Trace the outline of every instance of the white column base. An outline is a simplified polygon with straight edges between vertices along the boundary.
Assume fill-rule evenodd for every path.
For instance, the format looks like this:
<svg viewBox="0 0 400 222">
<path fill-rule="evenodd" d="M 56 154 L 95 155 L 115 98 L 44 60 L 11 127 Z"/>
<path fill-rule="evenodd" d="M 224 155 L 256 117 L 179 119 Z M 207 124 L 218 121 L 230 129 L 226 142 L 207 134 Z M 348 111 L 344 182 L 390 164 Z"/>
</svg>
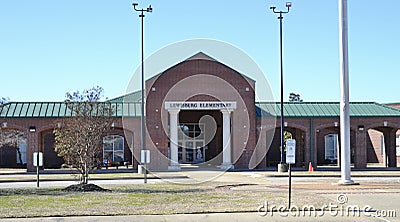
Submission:
<svg viewBox="0 0 400 222">
<path fill-rule="evenodd" d="M 180 165 L 169 165 L 168 167 L 168 171 L 180 171 L 181 169 Z"/>
<path fill-rule="evenodd" d="M 349 185 L 360 185 L 360 184 L 355 182 L 352 180 L 339 180 L 338 183 L 334 183 L 334 185 L 346 186 Z"/>
<path fill-rule="evenodd" d="M 230 170 L 234 169 L 234 165 L 231 163 L 222 163 L 220 167 L 222 170 Z"/>
<path fill-rule="evenodd" d="M 140 174 L 144 174 L 145 169 L 144 171 L 144 165 L 140 165 L 139 163 L 137 170 L 137 173 Z"/>
</svg>

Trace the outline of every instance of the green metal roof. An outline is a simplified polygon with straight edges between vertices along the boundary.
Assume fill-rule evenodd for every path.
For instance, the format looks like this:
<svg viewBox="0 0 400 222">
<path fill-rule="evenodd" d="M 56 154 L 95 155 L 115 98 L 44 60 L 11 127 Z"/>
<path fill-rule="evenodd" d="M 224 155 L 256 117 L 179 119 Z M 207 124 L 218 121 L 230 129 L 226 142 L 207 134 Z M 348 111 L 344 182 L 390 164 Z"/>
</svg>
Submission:
<svg viewBox="0 0 400 222">
<path fill-rule="evenodd" d="M 117 103 L 126 102 L 141 102 L 141 90 L 137 91 L 124 95 L 108 100 L 108 102 L 119 102 Z"/>
<path fill-rule="evenodd" d="M 52 118 L 69 117 L 73 115 L 71 111 L 64 102 L 11 102 L 0 106 L 0 118 L 32 118 L 43 117 Z M 294 118 L 317 117 L 340 117 L 340 104 L 337 102 L 284 102 L 284 116 Z M 352 102 L 350 105 L 350 117 L 400 117 L 400 110 L 389 106 L 372 102 Z M 141 113 L 141 102 L 114 102 L 117 101 L 124 100 L 123 96 L 117 98 L 109 101 L 110 105 L 114 110 L 113 117 L 140 117 Z M 256 102 L 256 111 L 257 117 L 280 117 L 280 103 L 276 102 Z M 126 96 L 132 99 L 140 92 L 135 92 Z"/>
<path fill-rule="evenodd" d="M 0 118 L 36 118 L 45 117 L 50 118 L 71 117 L 73 113 L 71 111 L 68 107 L 66 103 L 62 102 L 11 102 L 0 106 Z M 141 117 L 141 104 L 136 102 L 109 102 L 111 107 L 115 109 L 113 115 L 115 117 Z"/>
<path fill-rule="evenodd" d="M 340 117 L 340 102 L 284 102 L 284 116 L 289 117 L 295 118 L 308 117 Z M 372 102 L 350 102 L 350 117 L 400 117 L 400 110 L 389 106 Z M 257 117 L 280 117 L 280 103 L 274 102 L 257 102 L 256 107 Z"/>
</svg>

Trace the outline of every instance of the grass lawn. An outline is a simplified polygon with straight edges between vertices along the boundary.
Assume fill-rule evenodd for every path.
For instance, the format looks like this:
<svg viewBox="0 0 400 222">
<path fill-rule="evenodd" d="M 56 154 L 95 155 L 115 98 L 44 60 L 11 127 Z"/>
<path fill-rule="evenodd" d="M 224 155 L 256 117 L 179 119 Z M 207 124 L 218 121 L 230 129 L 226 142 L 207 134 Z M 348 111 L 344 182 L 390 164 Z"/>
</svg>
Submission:
<svg viewBox="0 0 400 222">
<path fill-rule="evenodd" d="M 129 185 L 105 185 L 101 187 L 111 190 L 111 192 L 65 192 L 62 187 L 58 188 L 0 189 L 0 218 L 21 217 L 75 216 L 94 215 L 137 215 L 199 213 L 238 212 L 256 212 L 258 206 L 266 201 L 278 205 L 287 205 L 287 190 L 269 188 L 264 185 L 249 184 L 241 186 L 229 184 L 222 182 L 211 182 L 202 184 L 188 185 L 164 183 Z M 311 203 L 317 206 L 329 202 L 326 198 L 301 191 L 294 191 L 292 201 L 300 206 Z"/>
<path fill-rule="evenodd" d="M 156 184 L 147 184 L 123 186 L 102 186 L 105 188 L 112 190 L 112 192 L 89 192 L 85 193 L 67 192 L 62 191 L 62 188 L 42 189 L 0 189 L 0 218 L 19 217 L 58 216 L 87 215 L 121 215 L 144 214 L 167 214 L 190 213 L 219 212 L 232 212 L 255 211 L 260 204 L 266 199 L 282 203 L 284 194 L 279 194 L 273 193 L 230 189 L 223 187 L 217 187 L 224 184 L 214 184 L 212 183 L 196 185 L 181 185 L 165 183 L 158 183 Z"/>
</svg>

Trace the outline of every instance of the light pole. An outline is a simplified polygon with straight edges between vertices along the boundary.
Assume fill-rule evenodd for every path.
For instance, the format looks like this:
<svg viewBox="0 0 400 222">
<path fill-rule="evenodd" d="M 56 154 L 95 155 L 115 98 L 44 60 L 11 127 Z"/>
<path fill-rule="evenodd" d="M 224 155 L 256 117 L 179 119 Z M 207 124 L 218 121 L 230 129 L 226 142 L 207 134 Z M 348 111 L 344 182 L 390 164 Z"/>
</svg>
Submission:
<svg viewBox="0 0 400 222">
<path fill-rule="evenodd" d="M 340 86 L 341 90 L 340 111 L 340 124 L 341 146 L 341 163 L 340 161 L 341 169 L 341 178 L 339 184 L 349 185 L 356 184 L 351 178 L 350 157 L 351 154 L 350 149 L 350 125 L 349 92 L 349 82 L 348 49 L 348 38 L 347 5 L 347 0 L 338 0 L 339 16 L 339 33 L 340 67 Z"/>
<path fill-rule="evenodd" d="M 39 175 L 40 159 L 39 154 L 40 156 L 40 150 L 39 145 L 37 151 L 37 152 L 35 156 L 33 157 L 36 158 L 36 169 L 37 177 L 37 181 L 36 185 L 38 189 L 39 187 L 39 180 L 40 182 Z M 36 133 L 36 127 L 34 126 L 30 126 L 29 128 L 29 132 L 33 134 Z"/>
<path fill-rule="evenodd" d="M 280 68 L 281 72 L 280 76 L 281 80 L 280 89 L 280 97 L 281 95 L 280 102 L 281 111 L 280 115 L 281 115 L 280 121 L 281 145 L 281 161 L 279 165 L 278 163 L 278 172 L 287 172 L 287 166 L 285 162 L 284 140 L 284 126 L 283 97 L 283 51 L 282 30 L 282 26 L 283 14 L 285 14 L 289 13 L 290 8 L 293 4 L 290 2 L 286 2 L 287 11 L 275 11 L 276 7 L 274 6 L 270 7 L 270 8 L 274 13 L 279 14 L 278 20 L 279 18 L 280 22 Z"/>
<path fill-rule="evenodd" d="M 152 12 L 152 8 L 150 4 L 146 9 L 137 9 L 138 3 L 134 3 L 132 4 L 133 6 L 135 11 L 140 12 L 139 16 L 141 19 L 141 98 L 142 96 L 141 105 L 141 141 L 142 145 L 141 149 L 142 151 L 146 150 L 146 142 L 145 121 L 146 123 L 145 114 L 145 89 L 144 68 L 144 22 L 145 12 Z M 140 167 L 143 167 L 144 173 L 144 183 L 147 183 L 147 171 L 146 160 L 140 160 L 141 164 Z"/>
</svg>

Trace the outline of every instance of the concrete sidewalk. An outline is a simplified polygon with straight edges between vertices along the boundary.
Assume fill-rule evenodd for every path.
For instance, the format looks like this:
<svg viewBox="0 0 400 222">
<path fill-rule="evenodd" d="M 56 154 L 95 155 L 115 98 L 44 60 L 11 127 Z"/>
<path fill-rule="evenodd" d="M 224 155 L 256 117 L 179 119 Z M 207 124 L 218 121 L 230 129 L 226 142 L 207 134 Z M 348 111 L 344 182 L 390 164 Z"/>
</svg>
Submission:
<svg viewBox="0 0 400 222">
<path fill-rule="evenodd" d="M 354 177 L 400 177 L 400 168 L 392 168 L 394 169 L 386 170 L 379 169 L 367 170 L 352 170 L 351 172 L 351 176 Z M 310 172 L 303 170 L 293 170 L 291 174 L 292 177 L 341 177 L 341 172 L 337 170 L 321 170 Z M 279 173 L 274 171 L 249 171 L 247 172 L 245 171 L 241 173 L 247 174 L 245 173 L 264 175 L 262 176 L 271 177 L 288 177 L 288 172 L 283 173 Z"/>
<path fill-rule="evenodd" d="M 143 215 L 121 216 L 95 216 L 73 217 L 61 217 L 39 218 L 26 218 L 6 219 L 0 220 L 7 222 L 73 222 L 77 221 L 84 222 L 108 222 L 112 221 L 121 222 L 133 222 L 137 221 L 144 222 L 217 222 L 225 221 L 234 222 L 248 222 L 283 221 L 301 221 L 299 222 L 318 221 L 328 222 L 333 221 L 365 222 L 372 221 L 395 221 L 397 220 L 388 220 L 382 217 L 382 218 L 371 216 L 362 215 L 358 216 L 351 215 L 347 216 L 341 216 L 339 215 L 333 216 L 328 213 L 324 213 L 318 212 L 317 216 L 290 216 L 280 215 L 276 213 L 273 215 L 260 216 L 257 212 L 252 213 L 224 213 L 202 214 L 188 214 L 166 215 Z M 392 219 L 398 219 L 396 218 L 389 218 Z"/>
<path fill-rule="evenodd" d="M 182 177 L 186 175 L 195 174 L 199 175 L 204 174 L 214 177 L 218 177 L 226 172 L 221 170 L 197 169 L 188 169 L 182 168 L 182 170 L 178 172 L 166 171 L 159 171 L 149 172 L 148 177 L 153 178 L 159 178 Z M 400 177 L 400 168 L 372 168 L 370 169 L 356 170 L 352 168 L 351 175 L 353 177 Z M 107 170 L 99 170 L 89 175 L 94 179 L 100 177 L 107 180 L 106 175 L 124 175 L 122 176 L 112 176 L 108 179 L 125 179 L 123 178 L 132 179 L 143 179 L 143 175 L 136 172 L 132 169 L 111 169 Z M 335 168 L 322 168 L 310 173 L 302 168 L 292 168 L 292 177 L 341 177 L 341 171 Z M 23 169 L 5 169 L 0 168 L 0 182 L 10 178 L 10 180 L 21 180 L 21 178 L 25 178 L 36 179 L 36 172 L 27 172 Z M 54 180 L 60 179 L 71 178 L 71 171 L 63 169 L 52 169 L 50 170 L 42 170 L 39 172 L 43 179 Z M 287 177 L 289 172 L 279 173 L 274 169 L 268 169 L 266 170 L 237 170 L 227 171 L 232 173 L 261 175 L 267 177 Z"/>
</svg>

